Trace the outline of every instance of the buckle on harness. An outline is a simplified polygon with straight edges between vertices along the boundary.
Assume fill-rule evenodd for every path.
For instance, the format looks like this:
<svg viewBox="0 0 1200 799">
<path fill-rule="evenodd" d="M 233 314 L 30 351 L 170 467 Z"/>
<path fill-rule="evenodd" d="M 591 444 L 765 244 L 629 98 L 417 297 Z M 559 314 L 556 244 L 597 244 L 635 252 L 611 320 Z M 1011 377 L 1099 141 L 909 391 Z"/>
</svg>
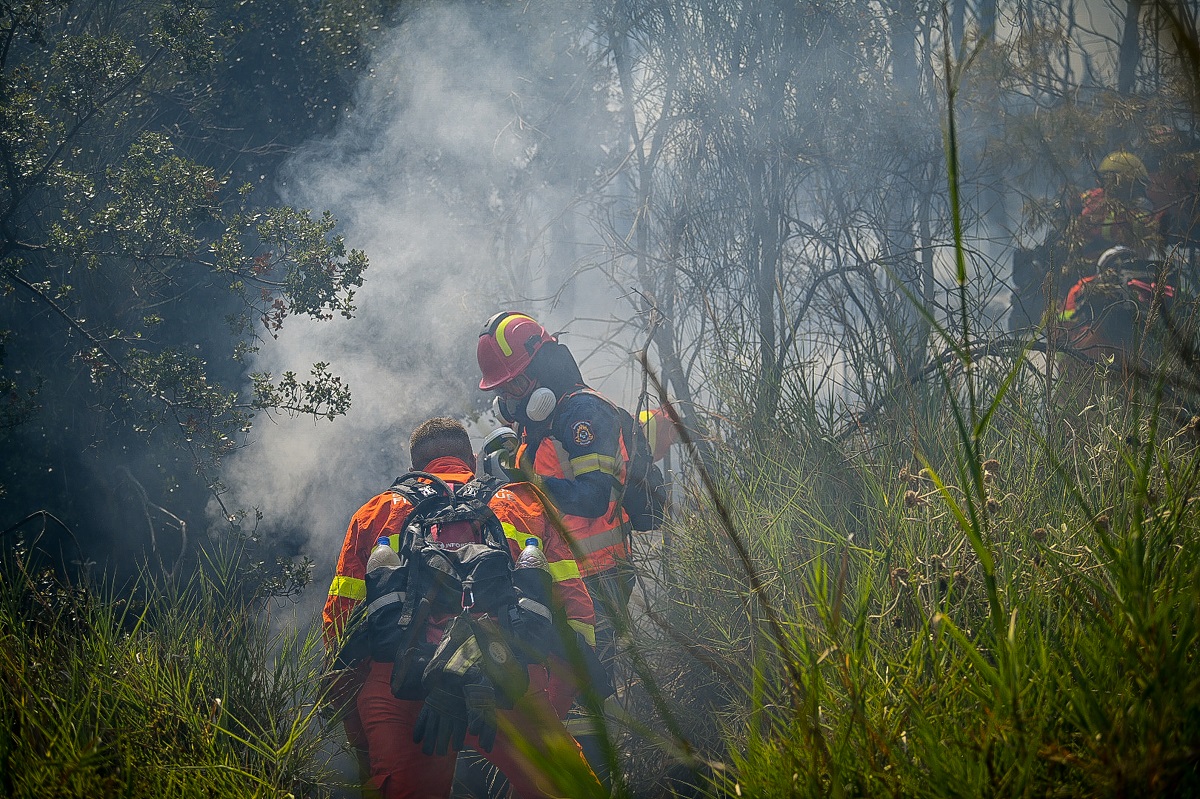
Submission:
<svg viewBox="0 0 1200 799">
<path fill-rule="evenodd" d="M 473 594 L 473 590 L 468 586 L 464 586 L 462 597 L 462 610 L 470 610 L 476 602 Z"/>
</svg>

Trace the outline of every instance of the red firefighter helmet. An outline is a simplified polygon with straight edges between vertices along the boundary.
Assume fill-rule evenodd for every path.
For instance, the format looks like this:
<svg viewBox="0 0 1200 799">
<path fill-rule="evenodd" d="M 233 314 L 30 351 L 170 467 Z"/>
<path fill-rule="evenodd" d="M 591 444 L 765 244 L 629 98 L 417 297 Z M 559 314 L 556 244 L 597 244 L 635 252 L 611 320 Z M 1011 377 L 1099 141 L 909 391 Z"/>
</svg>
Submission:
<svg viewBox="0 0 1200 799">
<path fill-rule="evenodd" d="M 526 315 L 513 312 L 502 312 L 490 317 L 480 334 L 477 347 L 477 359 L 482 375 L 480 390 L 491 391 L 522 374 L 540 348 L 546 343 L 555 340 L 538 322 Z"/>
</svg>

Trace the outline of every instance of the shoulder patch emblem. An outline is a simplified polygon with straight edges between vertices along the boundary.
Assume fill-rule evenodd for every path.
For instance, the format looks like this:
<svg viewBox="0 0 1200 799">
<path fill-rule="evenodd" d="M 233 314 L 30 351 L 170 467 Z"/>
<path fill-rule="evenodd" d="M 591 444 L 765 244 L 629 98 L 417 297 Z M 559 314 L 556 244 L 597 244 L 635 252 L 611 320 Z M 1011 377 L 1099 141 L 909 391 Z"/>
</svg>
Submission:
<svg viewBox="0 0 1200 799">
<path fill-rule="evenodd" d="M 572 427 L 573 440 L 576 445 L 583 446 L 589 446 L 594 440 L 594 434 L 588 421 L 578 421 Z"/>
</svg>

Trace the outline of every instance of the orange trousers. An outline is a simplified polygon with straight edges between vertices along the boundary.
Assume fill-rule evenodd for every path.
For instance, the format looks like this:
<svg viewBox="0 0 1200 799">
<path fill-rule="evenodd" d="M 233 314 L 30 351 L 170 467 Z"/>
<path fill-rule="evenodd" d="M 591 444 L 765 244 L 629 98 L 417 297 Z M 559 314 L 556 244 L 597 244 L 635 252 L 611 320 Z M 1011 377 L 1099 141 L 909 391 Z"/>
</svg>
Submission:
<svg viewBox="0 0 1200 799">
<path fill-rule="evenodd" d="M 450 752 L 443 756 L 423 754 L 420 744 L 412 743 L 412 733 L 423 702 L 396 699 L 390 689 L 392 663 L 372 663 L 357 700 L 357 708 L 365 735 L 370 764 L 371 783 L 384 799 L 447 799 L 451 793 L 457 752 Z M 498 711 L 526 741 L 538 742 L 537 750 L 546 749 L 540 743 L 549 739 L 570 740 L 569 735 L 561 721 L 572 704 L 575 691 L 568 681 L 556 675 L 553 669 L 535 665 L 529 667 L 530 688 L 512 709 Z M 547 799 L 563 796 L 534 763 L 530 762 L 501 730 L 497 735 L 492 751 L 481 755 L 501 769 L 520 799 Z M 468 733 L 464 748 L 474 748 L 476 737 Z M 582 764 L 587 765 L 576 743 L 568 749 L 577 752 Z"/>
</svg>

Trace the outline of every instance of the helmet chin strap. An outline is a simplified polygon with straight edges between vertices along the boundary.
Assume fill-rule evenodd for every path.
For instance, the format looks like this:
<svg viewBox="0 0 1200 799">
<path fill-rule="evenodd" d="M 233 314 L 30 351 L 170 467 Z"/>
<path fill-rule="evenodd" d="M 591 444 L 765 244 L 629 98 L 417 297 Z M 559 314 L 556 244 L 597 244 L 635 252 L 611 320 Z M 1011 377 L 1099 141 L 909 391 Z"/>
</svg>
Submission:
<svg viewBox="0 0 1200 799">
<path fill-rule="evenodd" d="M 541 387 L 532 392 L 526 404 L 526 416 L 533 422 L 541 422 L 548 418 L 553 412 L 557 403 L 557 398 L 554 392 L 549 388 Z"/>
</svg>

